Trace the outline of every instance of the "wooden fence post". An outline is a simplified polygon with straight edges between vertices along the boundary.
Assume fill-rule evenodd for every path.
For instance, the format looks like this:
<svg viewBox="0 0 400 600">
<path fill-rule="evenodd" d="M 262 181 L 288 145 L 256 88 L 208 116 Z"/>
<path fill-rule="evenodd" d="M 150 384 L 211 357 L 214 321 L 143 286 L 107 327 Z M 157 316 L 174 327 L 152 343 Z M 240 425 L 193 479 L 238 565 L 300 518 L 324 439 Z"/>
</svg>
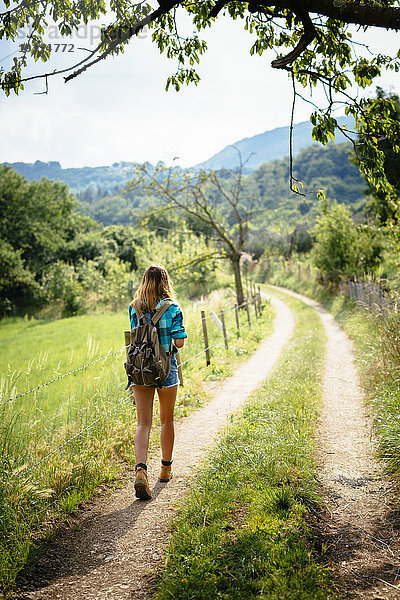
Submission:
<svg viewBox="0 0 400 600">
<path fill-rule="evenodd" d="M 228 350 L 228 341 L 225 323 L 224 312 L 222 309 L 221 314 L 222 329 L 223 333 L 225 346 L 226 350 Z"/>
<path fill-rule="evenodd" d="M 124 331 L 125 344 L 126 348 L 126 358 L 128 354 L 128 347 L 131 342 L 131 331 Z"/>
<path fill-rule="evenodd" d="M 208 339 L 207 329 L 205 312 L 202 309 L 201 314 L 202 324 L 203 330 L 203 334 L 205 349 L 206 361 L 206 365 L 209 366 L 211 361 L 210 360 L 210 355 Z"/>
<path fill-rule="evenodd" d="M 179 352 L 175 354 L 175 355 L 177 362 L 178 372 L 178 376 L 180 384 L 183 388 L 184 383 L 183 378 L 182 364 L 181 363 L 180 353 Z"/>
<path fill-rule="evenodd" d="M 257 320 L 258 317 L 258 312 L 257 299 L 255 295 L 253 297 L 253 303 L 255 311 L 255 316 Z"/>
<path fill-rule="evenodd" d="M 246 305 L 246 307 L 248 322 L 249 327 L 251 324 L 250 314 L 249 307 L 249 301 L 247 300 Z"/>
<path fill-rule="evenodd" d="M 260 315 L 262 311 L 262 308 L 261 293 L 260 286 L 258 286 L 258 296 L 259 310 Z"/>
<path fill-rule="evenodd" d="M 235 304 L 235 315 L 236 319 L 237 331 L 240 332 L 240 326 L 239 315 L 238 304 Z"/>
</svg>

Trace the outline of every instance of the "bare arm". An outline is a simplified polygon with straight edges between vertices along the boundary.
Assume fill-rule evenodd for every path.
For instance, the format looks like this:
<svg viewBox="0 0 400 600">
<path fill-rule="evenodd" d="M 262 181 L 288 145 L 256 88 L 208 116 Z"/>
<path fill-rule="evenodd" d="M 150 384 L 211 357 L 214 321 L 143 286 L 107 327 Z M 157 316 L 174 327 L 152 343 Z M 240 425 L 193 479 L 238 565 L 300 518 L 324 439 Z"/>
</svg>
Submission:
<svg viewBox="0 0 400 600">
<path fill-rule="evenodd" d="M 184 338 L 177 338 L 179 339 L 174 339 L 175 346 L 178 348 L 182 348 L 184 344 L 185 340 Z"/>
</svg>

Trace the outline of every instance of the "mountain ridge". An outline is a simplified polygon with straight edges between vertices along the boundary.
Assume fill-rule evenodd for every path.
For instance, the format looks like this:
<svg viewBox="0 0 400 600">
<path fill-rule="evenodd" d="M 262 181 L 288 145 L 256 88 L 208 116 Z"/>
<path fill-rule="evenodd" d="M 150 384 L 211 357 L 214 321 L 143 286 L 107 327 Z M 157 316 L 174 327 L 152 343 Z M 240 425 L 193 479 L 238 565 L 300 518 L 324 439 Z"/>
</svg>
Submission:
<svg viewBox="0 0 400 600">
<path fill-rule="evenodd" d="M 234 169 L 238 167 L 240 162 L 238 152 L 244 165 L 245 173 L 251 172 L 263 163 L 281 159 L 289 154 L 289 126 L 282 126 L 237 141 L 227 146 L 205 161 L 197 164 L 193 168 L 197 170 L 203 169 L 207 170 Z M 309 121 L 304 121 L 294 125 L 293 132 L 293 143 L 295 156 L 303 149 L 313 144 L 311 133 L 313 126 Z M 354 133 L 354 121 L 352 117 L 343 116 L 336 118 L 341 127 L 346 126 L 350 133 Z M 341 132 L 337 132 L 335 142 L 340 143 L 348 141 Z"/>
<path fill-rule="evenodd" d="M 89 188 L 96 192 L 100 190 L 104 193 L 114 192 L 123 187 L 129 179 L 135 162 L 116 162 L 111 165 L 92 167 L 70 167 L 64 169 L 58 161 L 43 162 L 38 160 L 34 163 L 15 162 L 11 163 L 3 163 L 10 166 L 20 174 L 30 181 L 40 179 L 44 176 L 50 179 L 66 183 L 74 193 L 79 193 Z M 206 169 L 204 170 L 235 169 L 239 166 L 240 162 L 237 149 L 240 153 L 241 159 L 244 164 L 243 173 L 250 174 L 262 164 L 281 159 L 288 155 L 289 126 L 283 126 L 252 136 L 244 138 L 224 148 L 206 160 L 188 169 L 174 167 L 182 171 Z M 311 135 L 312 125 L 308 120 L 294 125 L 293 139 L 295 156 L 303 149 L 313 145 Z M 353 131 L 354 121 L 349 117 L 338 117 L 337 119 L 341 126 L 346 125 L 349 131 Z M 335 141 L 339 143 L 346 139 L 339 131 Z"/>
</svg>

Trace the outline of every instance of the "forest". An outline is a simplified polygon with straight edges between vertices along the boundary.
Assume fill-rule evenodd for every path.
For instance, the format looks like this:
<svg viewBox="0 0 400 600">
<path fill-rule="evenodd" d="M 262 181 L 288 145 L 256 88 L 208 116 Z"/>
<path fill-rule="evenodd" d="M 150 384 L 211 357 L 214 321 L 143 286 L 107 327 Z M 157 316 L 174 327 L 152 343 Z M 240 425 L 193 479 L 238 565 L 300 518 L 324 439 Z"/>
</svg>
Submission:
<svg viewBox="0 0 400 600">
<path fill-rule="evenodd" d="M 293 225 L 314 219 L 318 209 L 315 202 L 317 195 L 315 190 L 324 189 L 328 197 L 346 205 L 351 205 L 354 213 L 365 204 L 364 190 L 366 186 L 356 165 L 350 162 L 351 146 L 349 143 L 329 144 L 324 148 L 314 144 L 301 151 L 295 160 L 295 174 L 303 183 L 306 190 L 313 191 L 305 201 L 301 201 L 288 190 L 289 165 L 287 157 L 281 160 L 276 160 L 263 164 L 246 177 L 246 197 L 257 197 L 257 201 L 267 210 L 261 218 L 263 224 L 277 224 L 289 221 Z M 81 202 L 79 210 L 106 226 L 114 224 L 125 224 L 132 223 L 137 215 L 147 211 L 152 200 L 134 191 L 122 193 L 123 185 L 115 188 L 111 194 L 102 189 L 97 190 L 90 186 L 79 192 L 77 196 Z"/>
<path fill-rule="evenodd" d="M 24 314 L 48 316 L 68 316 L 105 306 L 115 308 L 127 303 L 137 285 L 136 270 L 141 270 L 156 256 L 179 274 L 180 285 L 187 286 L 192 295 L 201 294 L 212 282 L 216 272 L 205 262 L 195 267 L 191 261 L 207 253 L 207 244 L 190 230 L 183 219 L 176 218 L 177 229 L 183 228 L 184 232 L 158 232 L 149 227 L 141 227 L 141 219 L 146 217 L 144 212 L 129 221 L 133 224 L 102 225 L 82 212 L 79 200 L 70 193 L 66 185 L 43 178 L 39 181 L 30 182 L 4 164 L 0 169 L 0 241 L 1 247 L 0 316 Z M 179 261 L 170 253 L 180 253 Z"/>
</svg>

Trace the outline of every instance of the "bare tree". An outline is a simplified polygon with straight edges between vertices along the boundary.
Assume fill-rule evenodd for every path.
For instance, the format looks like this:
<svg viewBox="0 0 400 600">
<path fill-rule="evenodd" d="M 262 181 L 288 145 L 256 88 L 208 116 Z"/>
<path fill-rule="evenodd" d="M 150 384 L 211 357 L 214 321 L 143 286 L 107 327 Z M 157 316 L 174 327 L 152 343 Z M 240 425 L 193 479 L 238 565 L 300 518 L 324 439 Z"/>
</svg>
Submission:
<svg viewBox="0 0 400 600">
<path fill-rule="evenodd" d="M 255 212 L 254 207 L 254 200 L 243 200 L 243 193 L 246 183 L 243 174 L 243 163 L 239 152 L 236 148 L 240 160 L 238 169 L 234 172 L 225 170 L 218 173 L 214 171 L 206 172 L 181 171 L 174 168 L 165 168 L 162 164 L 156 167 L 146 164 L 137 166 L 134 179 L 129 185 L 130 188 L 143 184 L 145 193 L 153 195 L 171 208 L 180 210 L 187 213 L 206 225 L 213 233 L 212 238 L 216 245 L 216 252 L 220 257 L 229 261 L 233 270 L 238 305 L 242 304 L 244 300 L 240 263 L 241 256 L 244 251 L 249 229 L 249 220 Z"/>
</svg>

